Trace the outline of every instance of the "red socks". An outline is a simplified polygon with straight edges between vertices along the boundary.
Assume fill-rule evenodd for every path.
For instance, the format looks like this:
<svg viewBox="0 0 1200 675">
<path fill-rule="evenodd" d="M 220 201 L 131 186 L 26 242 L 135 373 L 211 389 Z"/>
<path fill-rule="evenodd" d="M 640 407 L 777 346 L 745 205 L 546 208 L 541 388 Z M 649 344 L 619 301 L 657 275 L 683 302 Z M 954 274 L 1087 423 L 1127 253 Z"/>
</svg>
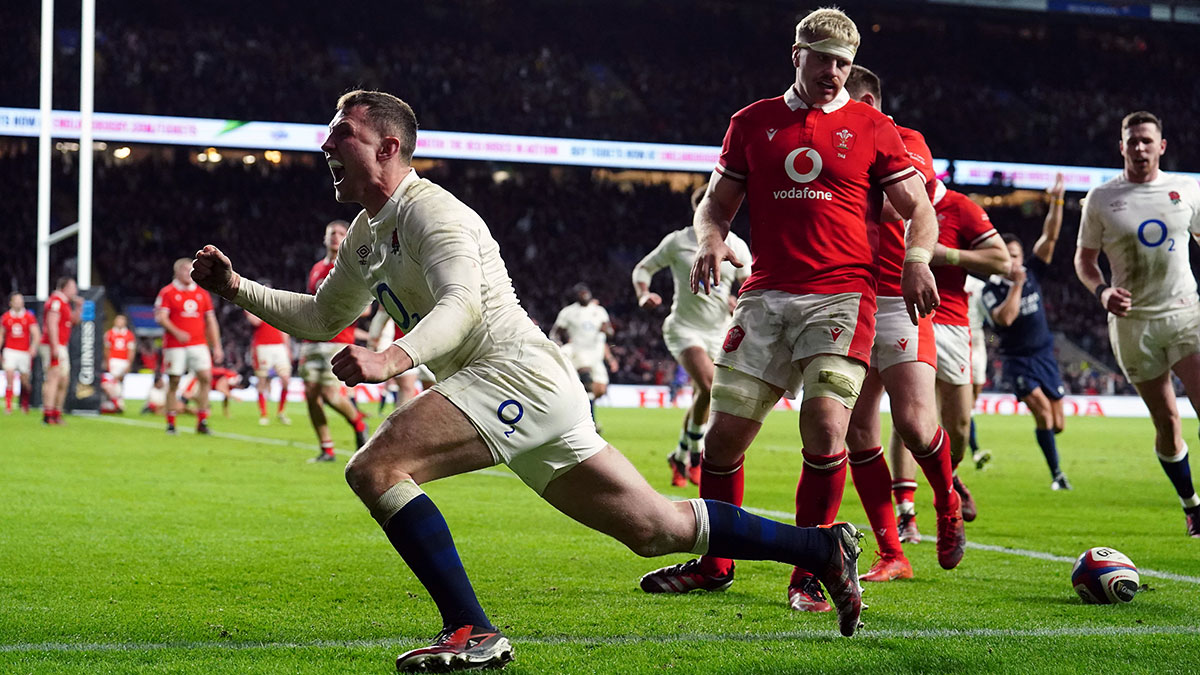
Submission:
<svg viewBox="0 0 1200 675">
<path fill-rule="evenodd" d="M 740 507 L 743 501 L 744 489 L 744 456 L 731 466 L 719 466 L 702 457 L 701 464 L 701 478 L 698 495 L 703 499 L 709 499 L 729 503 Z M 733 560 L 709 556 L 701 557 L 701 569 L 703 573 L 715 576 L 724 576 L 733 568 Z"/>
<path fill-rule="evenodd" d="M 891 477 L 882 447 L 877 447 L 866 450 L 850 453 L 848 457 L 851 476 L 875 536 L 880 553 L 886 557 L 903 555 L 897 532 L 897 526 L 889 489 Z"/>
<path fill-rule="evenodd" d="M 949 440 L 945 430 L 939 426 L 926 448 L 918 449 L 908 448 L 921 468 L 932 490 L 934 507 L 939 512 L 949 508 L 948 494 L 952 488 L 952 473 Z"/>
<path fill-rule="evenodd" d="M 267 417 L 267 400 L 265 394 L 259 391 L 258 396 L 258 406 L 260 413 L 260 417 Z"/>
<path fill-rule="evenodd" d="M 829 524 L 834 521 L 842 500 L 845 482 L 847 454 L 846 449 L 829 456 L 816 455 L 802 449 L 804 462 L 796 493 L 796 523 L 798 527 L 810 527 Z"/>
<path fill-rule="evenodd" d="M 283 382 L 281 389 L 280 396 L 277 413 L 279 414 L 283 414 L 285 407 L 287 399 L 287 382 Z"/>
<path fill-rule="evenodd" d="M 363 412 L 359 411 L 354 418 L 351 423 L 353 427 L 356 432 L 363 432 L 366 428 Z"/>
</svg>

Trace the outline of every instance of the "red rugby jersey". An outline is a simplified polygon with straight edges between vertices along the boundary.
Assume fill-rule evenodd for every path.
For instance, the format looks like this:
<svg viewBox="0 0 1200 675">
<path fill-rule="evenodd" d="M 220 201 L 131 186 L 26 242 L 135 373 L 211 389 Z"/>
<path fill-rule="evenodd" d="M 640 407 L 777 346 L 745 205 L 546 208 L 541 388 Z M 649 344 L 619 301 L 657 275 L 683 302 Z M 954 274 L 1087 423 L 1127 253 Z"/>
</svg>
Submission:
<svg viewBox="0 0 1200 675">
<path fill-rule="evenodd" d="M 934 203 L 939 225 L 939 243 L 949 248 L 964 249 L 976 248 L 997 234 L 986 212 L 964 194 L 947 189 L 944 195 Z M 969 326 L 967 295 L 964 288 L 968 270 L 956 265 L 940 265 L 932 268 L 936 281 L 941 302 L 933 317 L 933 323 L 963 326 Z"/>
<path fill-rule="evenodd" d="M 902 295 L 900 282 L 905 254 L 905 220 L 897 220 L 880 223 L 878 248 L 879 264 L 879 276 L 877 286 L 877 295 L 881 297 L 898 297 Z M 896 126 L 913 166 L 925 180 L 928 194 L 932 200 L 937 181 L 933 166 L 932 154 L 922 134 L 906 127 Z"/>
<path fill-rule="evenodd" d="M 307 291 L 311 294 L 315 294 L 318 288 L 334 267 L 334 263 L 322 259 L 311 268 L 308 278 L 308 284 Z M 355 325 L 352 323 L 331 339 L 329 342 L 347 344 L 354 344 L 355 340 L 354 333 Z"/>
<path fill-rule="evenodd" d="M 60 291 L 56 290 L 49 297 L 44 304 L 42 333 L 41 344 L 49 344 L 49 334 L 48 327 L 44 322 L 52 311 L 58 313 L 58 343 L 65 346 L 69 343 L 71 330 L 73 325 L 72 314 L 72 304 L 65 294 Z"/>
<path fill-rule="evenodd" d="M 127 328 L 119 329 L 114 327 L 105 333 L 105 343 L 108 348 L 109 358 L 128 360 L 131 355 L 130 350 L 134 343 L 134 334 Z"/>
<path fill-rule="evenodd" d="M 182 342 L 169 332 L 165 333 L 163 347 L 172 348 L 206 344 L 205 328 L 206 314 L 213 311 L 213 306 L 208 292 L 200 288 L 195 283 L 184 286 L 173 281 L 160 291 L 155 301 L 155 310 L 167 309 L 169 319 L 174 326 L 187 333 L 188 337 Z"/>
<path fill-rule="evenodd" d="M 37 321 L 32 312 L 22 309 L 19 314 L 10 309 L 4 313 L 0 320 L 5 332 L 4 348 L 27 352 L 31 349 L 32 326 L 36 325 Z"/>
<path fill-rule="evenodd" d="M 796 294 L 857 292 L 873 297 L 877 273 L 874 230 L 882 200 L 882 188 L 916 174 L 893 121 L 872 107 L 851 100 L 844 89 L 833 102 L 812 109 L 802 101 L 793 86 L 781 97 L 758 101 L 736 113 L 731 120 L 716 169 L 724 178 L 744 182 L 750 211 L 753 271 L 741 291 L 772 289 Z"/>
<path fill-rule="evenodd" d="M 287 344 L 287 335 L 282 331 L 269 324 L 264 320 L 255 327 L 252 339 L 252 346 L 282 344 Z"/>
</svg>

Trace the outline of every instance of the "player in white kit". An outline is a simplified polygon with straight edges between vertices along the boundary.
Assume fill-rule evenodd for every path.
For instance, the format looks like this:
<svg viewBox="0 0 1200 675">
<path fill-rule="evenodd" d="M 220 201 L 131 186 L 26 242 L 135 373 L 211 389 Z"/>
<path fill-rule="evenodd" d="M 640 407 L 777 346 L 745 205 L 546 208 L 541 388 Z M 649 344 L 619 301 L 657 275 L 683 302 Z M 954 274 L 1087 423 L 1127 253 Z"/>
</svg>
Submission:
<svg viewBox="0 0 1200 675">
<path fill-rule="evenodd" d="M 626 459 L 595 432 L 584 391 L 564 353 L 538 329 L 519 304 L 495 240 L 477 214 L 439 186 L 417 176 L 409 164 L 416 145 L 416 119 L 408 105 L 388 93 L 357 91 L 342 95 L 324 149 L 338 200 L 362 205 L 329 274 L 314 295 L 268 289 L 233 272 L 229 259 L 211 244 L 197 252 L 192 274 L 197 282 L 295 336 L 325 341 L 354 321 L 371 299 L 377 300 L 406 334 L 381 353 L 350 344 L 332 358 L 334 371 L 347 385 L 383 381 L 424 362 L 440 379 L 433 389 L 393 413 L 346 465 L 346 479 L 438 606 L 444 625 L 433 645 L 405 652 L 396 661 L 400 671 L 458 670 L 502 665 L 512 659 L 512 646 L 480 607 L 441 513 L 418 484 L 503 463 L 556 508 L 582 523 L 610 535 L 645 557 L 687 551 L 748 559 L 771 559 L 815 570 L 838 607 L 839 629 L 847 636 L 856 630 L 863 603 L 855 580 L 859 533 L 845 522 L 818 528 L 799 528 L 760 518 L 724 502 L 694 499 L 675 503 L 658 494 Z"/>
<path fill-rule="evenodd" d="M 1193 484 L 1172 383 L 1172 372 L 1179 377 L 1193 406 L 1200 411 L 1200 305 L 1189 259 L 1189 239 L 1200 237 L 1200 187 L 1194 179 L 1160 171 L 1159 164 L 1167 146 L 1158 117 L 1143 110 L 1126 115 L 1122 123 L 1120 149 L 1125 161 L 1122 174 L 1091 190 L 1085 199 L 1075 258 L 1077 277 L 1094 293 L 1108 314 L 1110 340 L 1118 363 L 1147 406 L 1156 429 L 1155 452 L 1183 505 L 1188 536 L 1200 538 L 1200 501 Z M 1103 250 L 1112 271 L 1111 284 L 1105 283 L 1097 259 Z"/>
<path fill-rule="evenodd" d="M 589 396 L 593 418 L 595 417 L 595 401 L 605 395 L 609 381 L 609 368 L 615 366 L 606 342 L 614 334 L 608 312 L 595 300 L 586 284 L 578 283 L 571 290 L 576 301 L 561 309 L 551 329 L 551 335 L 560 341 L 562 348 L 574 366 Z"/>
<path fill-rule="evenodd" d="M 694 229 L 690 226 L 668 233 L 655 248 L 634 267 L 632 280 L 640 307 L 650 310 L 662 304 L 661 295 L 650 291 L 650 280 L 660 269 L 670 268 L 674 290 L 670 312 L 663 324 L 663 336 L 668 350 L 689 375 L 693 384 L 693 401 L 684 418 L 677 449 L 668 455 L 674 487 L 684 487 L 689 479 L 694 484 L 699 485 L 701 453 L 700 444 L 708 418 L 715 359 L 724 339 L 736 300 L 736 288 L 750 276 L 750 264 L 737 268 L 727 261 L 722 263 L 721 283 L 714 286 L 710 294 L 697 294 L 690 291 L 691 267 L 698 245 Z M 741 261 L 751 261 L 749 245 L 731 230 L 725 241 Z M 692 195 L 693 212 L 706 191 L 706 187 L 700 187 Z"/>
<path fill-rule="evenodd" d="M 971 374 L 972 392 L 971 408 L 973 410 L 987 378 L 987 361 L 986 338 L 984 326 L 986 310 L 981 301 L 980 295 L 986 283 L 980 278 L 968 275 L 964 284 L 964 290 L 967 295 L 967 311 L 970 333 Z M 974 415 L 972 413 L 968 439 L 973 461 L 977 470 L 983 470 L 991 458 L 991 452 L 978 446 Z"/>
</svg>

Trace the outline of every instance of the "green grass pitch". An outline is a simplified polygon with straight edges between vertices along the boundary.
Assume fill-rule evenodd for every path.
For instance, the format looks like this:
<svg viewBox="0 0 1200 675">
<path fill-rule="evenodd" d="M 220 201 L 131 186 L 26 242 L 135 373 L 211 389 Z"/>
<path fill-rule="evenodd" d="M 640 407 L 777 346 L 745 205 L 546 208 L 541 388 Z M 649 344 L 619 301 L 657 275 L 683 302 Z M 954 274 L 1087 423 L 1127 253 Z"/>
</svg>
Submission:
<svg viewBox="0 0 1200 675">
<path fill-rule="evenodd" d="M 788 570 L 776 563 L 743 563 L 729 592 L 668 597 L 643 595 L 636 586 L 641 573 L 687 556 L 645 560 L 552 510 L 502 467 L 425 486 L 447 518 L 484 606 L 517 647 L 510 673 L 704 673 L 1197 672 L 1200 668 L 1200 541 L 1186 538 L 1179 504 L 1154 457 L 1149 420 L 1073 418 L 1058 442 L 1073 492 L 1055 492 L 1033 437 L 1031 418 L 979 417 L 980 440 L 996 457 L 987 472 L 964 467 L 963 476 L 980 503 L 980 517 L 966 530 L 972 546 L 959 569 L 945 573 L 936 565 L 928 488 L 918 491 L 919 522 L 928 540 L 907 547 L 917 578 L 866 587 L 865 628 L 852 639 L 840 638 L 831 615 L 797 615 L 783 603 Z M 316 448 L 301 406 L 293 404 L 294 425 L 258 427 L 253 404 L 236 404 L 233 418 L 212 420 L 219 437 L 165 436 L 159 418 L 70 418 L 66 428 L 44 428 L 35 416 L 0 417 L 0 673 L 385 673 L 399 652 L 427 642 L 441 626 L 433 604 L 344 483 L 341 464 L 305 464 Z M 795 413 L 774 413 L 748 456 L 746 506 L 787 521 L 801 460 Z M 664 455 L 676 440 L 680 411 L 600 409 L 607 436 L 668 496 L 693 497 L 696 489 L 670 489 Z M 1069 587 L 1070 561 L 1088 547 L 1112 545 L 1134 559 L 1151 589 L 1124 606 L 1086 606 Z M 861 524 L 866 520 L 849 484 L 840 517 Z M 860 572 L 872 562 L 873 541 L 867 537 Z M 338 422 L 339 444 L 349 444 L 350 430 Z M 1195 439 L 1196 421 L 1185 421 L 1186 436 Z"/>
</svg>

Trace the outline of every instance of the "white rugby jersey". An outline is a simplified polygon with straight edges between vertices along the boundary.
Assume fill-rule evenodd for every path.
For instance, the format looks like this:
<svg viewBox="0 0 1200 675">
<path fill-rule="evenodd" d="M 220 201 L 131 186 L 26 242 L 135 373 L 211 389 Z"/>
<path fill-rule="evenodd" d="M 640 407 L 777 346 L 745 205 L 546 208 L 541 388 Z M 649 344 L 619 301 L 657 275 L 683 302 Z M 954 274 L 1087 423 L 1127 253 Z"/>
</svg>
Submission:
<svg viewBox="0 0 1200 675">
<path fill-rule="evenodd" d="M 354 220 L 336 258 L 335 265 L 314 296 L 270 289 L 244 278 L 236 302 L 291 335 L 324 341 L 354 321 L 373 298 L 391 316 L 401 337 L 394 342 L 412 357 L 414 365 L 426 364 L 441 381 L 480 357 L 493 356 L 512 358 L 521 343 L 550 342 L 520 306 L 497 245 L 481 217 L 436 183 L 418 177 L 414 169 L 404 178 L 387 203 L 373 219 L 364 209 Z"/>
<path fill-rule="evenodd" d="M 609 314 L 597 301 L 593 300 L 585 306 L 575 302 L 563 308 L 559 313 L 552 328 L 566 330 L 569 344 L 576 353 L 602 352 L 608 337 L 601 328 L 610 321 Z"/>
<path fill-rule="evenodd" d="M 1189 263 L 1189 238 L 1200 234 L 1200 184 L 1192 179 L 1160 171 L 1156 179 L 1147 183 L 1131 183 L 1122 174 L 1089 191 L 1084 203 L 1077 246 L 1103 250 L 1112 270 L 1111 285 L 1128 289 L 1132 296 L 1131 317 L 1145 318 L 1197 303 L 1197 287 Z"/>
<path fill-rule="evenodd" d="M 981 293 L 987 282 L 972 275 L 968 274 L 964 284 L 964 290 L 967 296 L 967 312 L 969 325 L 972 337 L 983 335 L 983 327 L 987 310 L 981 299 Z"/>
<path fill-rule="evenodd" d="M 690 292 L 690 275 L 698 244 L 693 227 L 687 227 L 667 234 L 655 249 L 636 265 L 632 275 L 634 283 L 643 282 L 648 284 L 652 276 L 663 268 L 669 268 L 674 282 L 674 292 L 670 313 L 665 322 L 666 327 L 681 326 L 708 331 L 722 331 L 731 315 L 728 302 L 734 282 L 743 282 L 750 276 L 752 255 L 746 242 L 731 231 L 724 240 L 744 266 L 737 268 L 727 261 L 722 262 L 720 270 L 721 284 L 712 288 L 710 294 Z"/>
</svg>

